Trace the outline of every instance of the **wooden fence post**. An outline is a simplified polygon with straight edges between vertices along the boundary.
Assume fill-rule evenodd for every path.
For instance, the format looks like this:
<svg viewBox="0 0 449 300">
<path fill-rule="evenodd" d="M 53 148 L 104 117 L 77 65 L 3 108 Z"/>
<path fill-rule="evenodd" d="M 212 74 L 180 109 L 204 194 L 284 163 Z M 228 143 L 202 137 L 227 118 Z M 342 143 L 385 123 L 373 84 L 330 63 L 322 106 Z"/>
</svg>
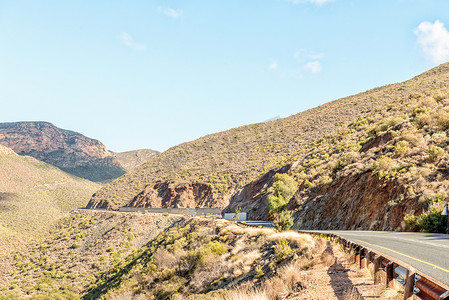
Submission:
<svg viewBox="0 0 449 300">
<path fill-rule="evenodd" d="M 362 247 L 358 246 L 355 249 L 355 262 L 360 268 L 361 259 L 360 261 L 361 257 L 361 248 Z"/>
<path fill-rule="evenodd" d="M 386 268 L 386 287 L 393 288 L 394 286 L 394 266 L 393 262 L 390 261 L 387 265 Z"/>
<path fill-rule="evenodd" d="M 382 256 L 378 256 L 374 261 L 374 276 L 373 274 L 374 280 L 374 284 L 379 284 L 381 280 L 380 277 L 380 269 L 381 263 L 384 258 Z"/>
<path fill-rule="evenodd" d="M 404 300 L 411 300 L 413 299 L 414 291 L 413 293 L 415 281 L 415 272 L 411 271 L 412 270 L 407 270 L 407 273 L 405 281 L 404 290 Z"/>
<path fill-rule="evenodd" d="M 368 252 L 367 254 L 367 249 L 363 248 L 362 248 L 360 252 L 361 261 L 360 262 L 360 268 L 366 268 L 367 266 L 367 258 Z"/>
</svg>

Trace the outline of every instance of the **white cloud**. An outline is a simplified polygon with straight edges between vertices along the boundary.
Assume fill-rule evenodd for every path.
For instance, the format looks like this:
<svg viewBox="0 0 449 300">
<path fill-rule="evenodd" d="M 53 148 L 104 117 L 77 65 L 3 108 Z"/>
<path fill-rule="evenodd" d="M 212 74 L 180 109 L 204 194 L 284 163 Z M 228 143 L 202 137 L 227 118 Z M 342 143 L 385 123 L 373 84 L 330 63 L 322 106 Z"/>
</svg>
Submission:
<svg viewBox="0 0 449 300">
<path fill-rule="evenodd" d="M 123 32 L 118 37 L 119 40 L 126 46 L 135 50 L 142 51 L 146 50 L 146 45 L 135 42 L 133 38 L 128 33 L 124 32 Z"/>
<path fill-rule="evenodd" d="M 322 71 L 322 66 L 320 62 L 318 61 L 311 61 L 304 65 L 304 70 L 308 71 L 312 73 L 318 73 Z"/>
<path fill-rule="evenodd" d="M 320 6 L 327 3 L 335 1 L 333 0 L 289 0 L 290 2 L 294 4 L 305 3 L 311 3 Z"/>
<path fill-rule="evenodd" d="M 418 27 L 414 31 L 414 33 L 417 37 L 417 41 L 424 53 L 427 59 L 431 61 L 436 64 L 440 64 L 449 60 L 449 33 L 442 22 L 437 19 L 434 23 L 428 22 L 424 22 L 420 23 Z"/>
<path fill-rule="evenodd" d="M 310 60 L 318 60 L 323 58 L 325 54 L 321 53 L 314 53 L 304 49 L 303 49 L 294 53 L 294 55 L 293 55 L 295 59 L 296 60 L 301 63 Z"/>
<path fill-rule="evenodd" d="M 176 19 L 182 16 L 183 15 L 183 11 L 181 10 L 177 10 L 170 8 L 165 8 L 164 10 L 163 8 L 163 13 L 167 16 Z"/>
<path fill-rule="evenodd" d="M 272 61 L 270 65 L 268 66 L 268 70 L 271 71 L 277 70 L 279 66 L 277 62 L 276 61 Z"/>
</svg>

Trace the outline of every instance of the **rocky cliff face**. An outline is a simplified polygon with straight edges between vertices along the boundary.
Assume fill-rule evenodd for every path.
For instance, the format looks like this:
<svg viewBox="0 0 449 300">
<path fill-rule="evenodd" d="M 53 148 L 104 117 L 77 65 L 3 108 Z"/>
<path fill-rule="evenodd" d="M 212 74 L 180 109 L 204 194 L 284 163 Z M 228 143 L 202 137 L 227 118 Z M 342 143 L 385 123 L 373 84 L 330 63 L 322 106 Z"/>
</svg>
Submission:
<svg viewBox="0 0 449 300">
<path fill-rule="evenodd" d="M 148 186 L 128 203 L 124 207 L 139 207 L 143 208 L 147 207 L 154 208 L 193 208 L 200 207 L 204 208 L 211 207 L 224 208 L 225 203 L 218 203 L 214 200 L 216 197 L 211 186 L 204 183 L 191 183 L 175 187 L 167 182 L 159 182 Z M 120 207 L 108 201 L 99 202 L 91 200 L 86 207 L 89 208 L 117 209 Z M 225 196 L 226 200 L 229 201 L 229 196 Z"/>
<path fill-rule="evenodd" d="M 31 156 L 37 159 L 58 167 L 63 170 L 76 176 L 94 181 L 104 181 L 114 179 L 122 175 L 128 170 L 157 154 L 157 152 L 150 150 L 141 150 L 122 153 L 115 153 L 108 151 L 104 145 L 97 140 L 89 138 L 79 133 L 67 130 L 61 129 L 48 122 L 16 122 L 14 123 L 0 123 L 0 144 L 10 148 L 18 154 Z"/>
<path fill-rule="evenodd" d="M 298 192 L 289 203 L 288 209 L 294 209 L 295 227 L 305 229 L 334 229 L 389 230 L 404 229 L 402 222 L 405 214 L 422 212 L 422 205 L 416 197 L 407 199 L 398 204 L 394 202 L 404 193 L 404 187 L 396 180 L 385 182 L 379 181 L 370 170 L 361 174 L 354 174 L 339 178 L 319 188 L 311 195 L 305 197 L 304 193 Z"/>
<path fill-rule="evenodd" d="M 341 176 L 335 176 L 333 181 L 317 188 L 311 193 L 302 186 L 290 201 L 286 209 L 294 212 L 295 227 L 299 229 L 349 229 L 376 230 L 395 230 L 404 228 L 403 219 L 406 214 L 420 214 L 423 210 L 423 203 L 418 201 L 418 197 L 412 197 L 399 203 L 395 203 L 405 192 L 405 188 L 397 179 L 385 182 L 381 181 L 369 170 L 362 173 L 345 174 Z M 248 218 L 252 220 L 270 220 L 268 208 L 268 197 L 273 193 L 270 189 L 273 184 L 273 176 L 278 173 L 290 173 L 295 170 L 290 164 L 277 171 L 270 171 L 243 188 L 230 199 L 230 203 L 223 212 L 233 212 L 239 207 L 248 214 Z"/>
</svg>

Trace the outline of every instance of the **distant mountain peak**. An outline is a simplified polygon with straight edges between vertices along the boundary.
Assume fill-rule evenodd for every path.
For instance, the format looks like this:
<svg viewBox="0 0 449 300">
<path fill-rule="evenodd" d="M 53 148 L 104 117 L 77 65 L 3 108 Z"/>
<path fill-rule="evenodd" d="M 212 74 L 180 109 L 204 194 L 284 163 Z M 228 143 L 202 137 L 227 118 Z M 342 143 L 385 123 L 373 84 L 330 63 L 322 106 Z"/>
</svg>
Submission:
<svg viewBox="0 0 449 300">
<path fill-rule="evenodd" d="M 114 179 L 122 175 L 128 170 L 141 163 L 141 161 L 152 156 L 148 153 L 139 152 L 138 159 L 127 159 L 128 155 L 120 155 L 107 150 L 106 146 L 99 141 L 85 136 L 77 132 L 59 128 L 49 122 L 41 121 L 0 123 L 0 144 L 10 148 L 17 153 L 21 155 L 28 155 L 40 160 L 58 167 L 63 170 L 76 176 L 94 181 L 104 181 Z M 153 152 L 153 156 L 158 154 L 158 152 Z"/>
</svg>

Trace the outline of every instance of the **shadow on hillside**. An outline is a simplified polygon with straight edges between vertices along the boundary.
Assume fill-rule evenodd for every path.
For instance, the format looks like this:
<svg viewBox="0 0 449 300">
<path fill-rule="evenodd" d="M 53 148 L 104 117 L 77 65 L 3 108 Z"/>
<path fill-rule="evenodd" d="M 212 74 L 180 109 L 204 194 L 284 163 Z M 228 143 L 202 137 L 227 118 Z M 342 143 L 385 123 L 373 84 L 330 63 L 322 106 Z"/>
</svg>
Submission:
<svg viewBox="0 0 449 300">
<path fill-rule="evenodd" d="M 339 300 L 343 300 L 348 299 L 348 294 L 347 296 L 348 291 L 352 293 L 351 299 L 363 299 L 362 295 L 359 292 L 356 287 L 349 278 L 348 273 L 349 269 L 347 269 L 335 259 L 334 264 L 329 267 L 327 272 L 330 277 L 330 283 L 333 289 L 335 295 Z"/>
</svg>

